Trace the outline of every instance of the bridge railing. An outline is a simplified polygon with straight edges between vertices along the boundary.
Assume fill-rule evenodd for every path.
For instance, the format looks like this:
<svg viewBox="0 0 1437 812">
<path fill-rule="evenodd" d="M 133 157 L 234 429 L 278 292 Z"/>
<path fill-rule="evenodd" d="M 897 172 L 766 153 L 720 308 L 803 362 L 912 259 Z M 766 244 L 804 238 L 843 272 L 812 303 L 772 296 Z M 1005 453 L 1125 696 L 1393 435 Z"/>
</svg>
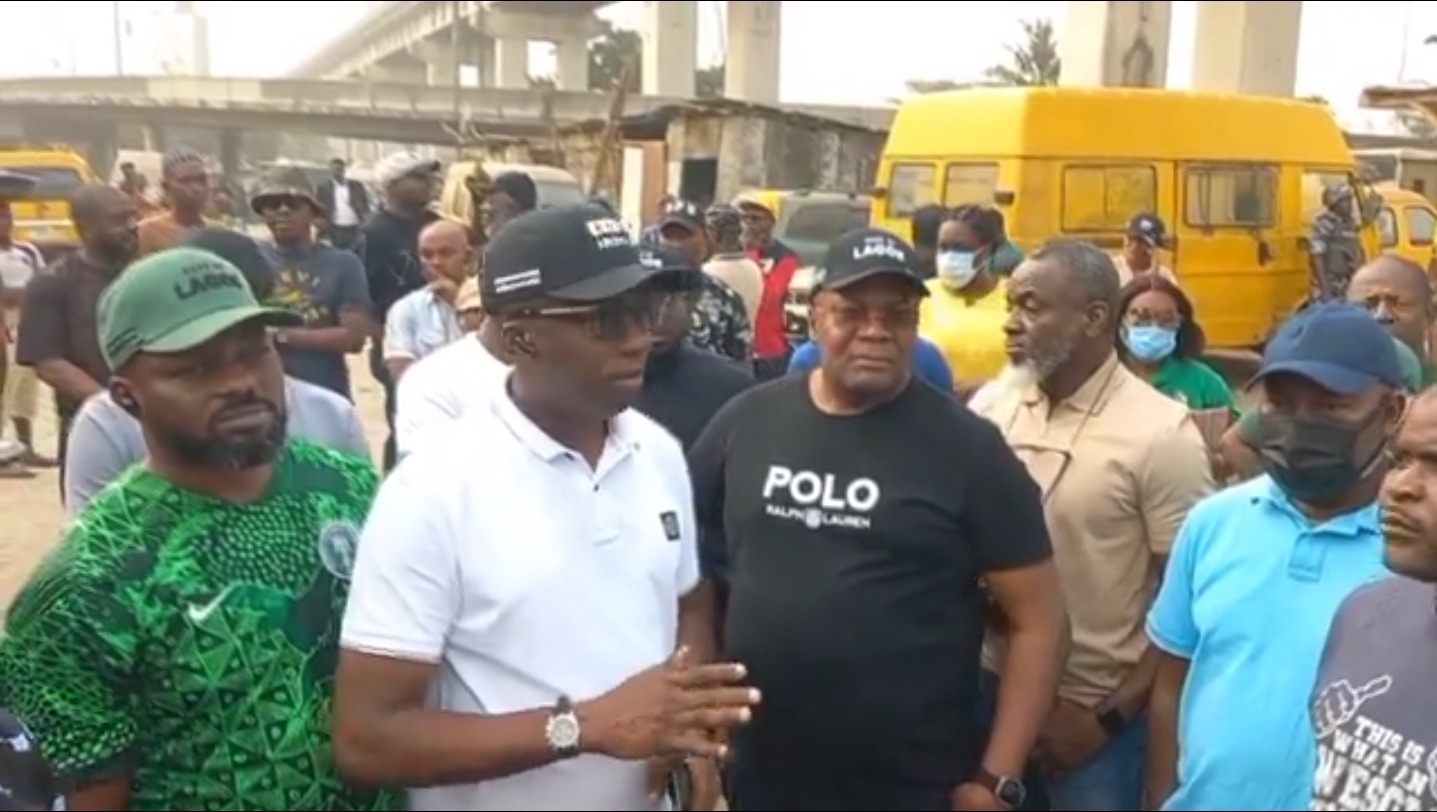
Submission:
<svg viewBox="0 0 1437 812">
<path fill-rule="evenodd" d="M 529 89 L 463 88 L 456 94 L 454 88 L 354 80 L 262 79 L 191 77 L 62 77 L 0 80 L 0 106 L 32 103 L 48 105 L 110 105 L 120 107 L 170 107 L 232 109 L 281 112 L 326 112 L 447 119 L 465 111 L 487 119 L 533 120 L 548 115 L 561 122 L 604 117 L 609 103 L 602 95 L 579 91 L 552 91 L 545 95 Z"/>
</svg>

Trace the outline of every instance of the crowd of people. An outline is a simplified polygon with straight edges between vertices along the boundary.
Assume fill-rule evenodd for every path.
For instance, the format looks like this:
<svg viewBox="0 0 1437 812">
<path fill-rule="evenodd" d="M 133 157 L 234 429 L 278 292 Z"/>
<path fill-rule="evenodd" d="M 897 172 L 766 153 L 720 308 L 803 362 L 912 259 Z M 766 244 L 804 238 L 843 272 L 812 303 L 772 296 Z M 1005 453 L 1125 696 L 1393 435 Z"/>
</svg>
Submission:
<svg viewBox="0 0 1437 812">
<path fill-rule="evenodd" d="M 1437 809 L 1436 721 L 1419 686 L 1433 649 L 1432 584 L 1437 574 L 1437 398 L 1425 393 L 1435 297 L 1425 270 L 1395 256 L 1315 265 L 1314 299 L 1267 342 L 1248 409 L 1204 358 L 1203 330 L 1157 215 L 1134 213 L 1120 258 L 1086 241 L 1056 237 L 1024 255 L 992 206 L 920 209 L 908 236 L 865 227 L 840 236 L 814 272 L 807 344 L 783 336 L 783 306 L 798 260 L 773 234 L 774 213 L 753 197 L 707 207 L 674 200 L 640 240 L 605 206 L 541 207 L 533 180 L 512 172 L 473 189 L 482 231 L 431 212 L 440 166 L 405 152 L 378 167 L 379 197 L 362 218 L 341 166 L 325 191 L 282 171 L 262 180 L 249 204 L 271 232 L 265 245 L 206 220 L 201 155 L 177 151 L 163 165 L 167 210 L 139 222 L 130 196 L 109 187 L 85 187 L 71 205 L 83 246 L 27 280 L 15 357 L 56 395 L 68 529 L 8 609 L 0 663 L 0 808 L 102 810 L 639 810 L 663 808 L 757 810 L 1143 810 Z M 378 467 L 371 461 L 345 360 L 366 348 L 387 401 L 391 440 Z M 1002 354 L 953 342 L 954 324 L 988 331 Z"/>
</svg>

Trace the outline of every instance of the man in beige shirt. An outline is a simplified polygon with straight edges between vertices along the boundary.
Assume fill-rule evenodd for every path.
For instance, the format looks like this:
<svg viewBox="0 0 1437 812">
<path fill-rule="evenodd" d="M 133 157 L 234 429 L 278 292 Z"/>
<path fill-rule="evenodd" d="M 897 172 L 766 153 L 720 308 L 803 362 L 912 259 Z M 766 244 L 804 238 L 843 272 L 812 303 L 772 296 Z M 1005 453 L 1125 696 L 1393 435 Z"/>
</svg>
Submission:
<svg viewBox="0 0 1437 812">
<path fill-rule="evenodd" d="M 751 324 L 755 324 L 763 293 L 764 279 L 762 267 L 745 253 L 741 239 L 742 227 L 741 214 L 736 207 L 725 204 L 717 204 L 706 210 L 705 225 L 712 252 L 703 267 L 704 272 L 723 281 L 738 294 L 743 301 Z"/>
<path fill-rule="evenodd" d="M 1123 252 L 1115 261 L 1120 287 L 1124 286 L 1136 276 L 1147 274 L 1157 274 L 1175 283 L 1178 281 L 1172 269 L 1162 263 L 1160 253 L 1167 245 L 1166 225 L 1162 219 L 1153 213 L 1140 213 L 1132 218 L 1127 229 Z"/>
<path fill-rule="evenodd" d="M 1038 484 L 1071 622 L 1073 642 L 1059 692 L 1060 698 L 1040 739 L 1051 810 L 1140 809 L 1145 745 L 1144 714 L 1157 660 L 1143 632 L 1145 617 L 1173 539 L 1190 508 L 1212 491 L 1211 468 L 1202 438 L 1182 405 L 1161 395 L 1120 364 L 1113 347 L 1117 328 L 1118 274 L 1110 257 L 1094 244 L 1058 239 L 1030 254 L 1008 282 L 1009 321 L 1004 325 L 1014 380 L 981 406 L 981 413 L 997 425 Z"/>
</svg>

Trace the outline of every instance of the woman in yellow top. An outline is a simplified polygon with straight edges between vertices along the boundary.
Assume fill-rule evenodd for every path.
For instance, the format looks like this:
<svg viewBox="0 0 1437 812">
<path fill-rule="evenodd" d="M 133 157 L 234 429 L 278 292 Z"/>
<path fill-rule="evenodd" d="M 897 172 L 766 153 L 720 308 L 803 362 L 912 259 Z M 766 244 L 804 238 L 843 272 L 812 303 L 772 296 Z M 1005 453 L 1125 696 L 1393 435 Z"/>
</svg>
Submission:
<svg viewBox="0 0 1437 812">
<path fill-rule="evenodd" d="M 1007 241 L 1002 213 L 991 206 L 967 205 L 951 210 L 939 230 L 935 278 L 927 283 L 931 295 L 922 301 L 919 334 L 939 347 L 951 369 L 958 394 L 964 399 L 984 383 L 995 378 L 1007 363 L 1003 325 L 1007 318 L 1005 275 L 1022 260 L 1021 253 Z"/>
<path fill-rule="evenodd" d="M 1143 274 L 1135 277 L 1123 287 L 1120 297 L 1121 330 L 1118 342 L 1119 356 L 1128 368 L 1160 392 L 1185 404 L 1195 413 L 1216 410 L 1224 422 L 1231 417 L 1236 402 L 1233 393 L 1223 377 L 1200 359 L 1204 348 L 1204 337 L 1190 300 L 1175 283 L 1158 274 Z"/>
</svg>

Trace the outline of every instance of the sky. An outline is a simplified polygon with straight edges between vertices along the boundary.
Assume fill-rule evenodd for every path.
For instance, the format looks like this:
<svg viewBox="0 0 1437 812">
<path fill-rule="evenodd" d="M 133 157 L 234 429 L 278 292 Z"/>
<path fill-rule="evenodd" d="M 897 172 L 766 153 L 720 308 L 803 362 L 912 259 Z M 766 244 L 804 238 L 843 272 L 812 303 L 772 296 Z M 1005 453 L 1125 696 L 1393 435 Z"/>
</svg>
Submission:
<svg viewBox="0 0 1437 812">
<path fill-rule="evenodd" d="M 1005 60 L 1005 47 L 1019 40 L 1022 19 L 1052 18 L 1061 37 L 1065 2 L 887 2 L 792 0 L 784 3 L 781 95 L 784 101 L 877 106 L 903 94 L 907 79 L 977 80 L 988 65 Z M 1358 96 L 1365 85 L 1437 81 L 1437 45 L 1423 45 L 1424 38 L 1437 33 L 1437 2 L 1345 2 L 1308 0 L 1305 5 L 1298 75 L 1298 95 L 1321 95 L 1333 103 L 1349 128 L 1382 129 L 1390 117 L 1357 108 Z M 139 0 L 13 0 L 0 5 L 0 29 L 17 33 L 0 55 L 0 76 L 107 75 L 115 73 L 115 7 L 119 6 L 128 68 L 135 71 L 159 65 L 158 10 L 172 4 Z M 230 76 L 279 76 L 363 15 L 367 4 L 361 0 L 314 1 L 218 0 L 198 3 L 210 20 L 212 73 Z M 1184 87 L 1190 78 L 1196 2 L 1174 2 L 1169 87 Z M 722 54 L 723 2 L 702 2 L 700 14 L 700 64 L 718 62 Z M 601 14 L 617 26 L 635 28 L 642 24 L 642 2 L 622 2 Z M 541 75 L 552 70 L 552 57 L 543 46 L 534 46 L 530 72 Z"/>
</svg>

